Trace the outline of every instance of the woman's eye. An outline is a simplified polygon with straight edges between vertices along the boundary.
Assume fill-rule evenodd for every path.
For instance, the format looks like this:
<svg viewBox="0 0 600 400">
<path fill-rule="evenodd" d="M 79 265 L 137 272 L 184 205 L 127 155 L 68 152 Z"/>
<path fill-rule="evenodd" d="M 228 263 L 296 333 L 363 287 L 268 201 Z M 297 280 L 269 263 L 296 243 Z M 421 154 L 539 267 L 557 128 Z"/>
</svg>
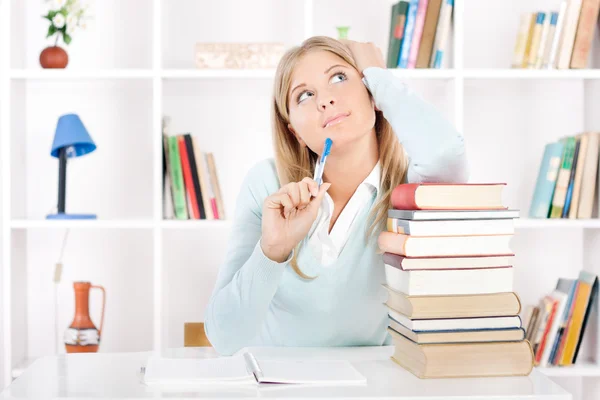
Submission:
<svg viewBox="0 0 600 400">
<path fill-rule="evenodd" d="M 335 79 L 339 77 L 340 78 L 339 81 L 341 81 L 346 80 L 346 76 L 345 74 L 340 72 L 341 73 L 336 73 L 334 76 L 333 74 L 332 81 L 336 82 L 335 81 Z"/>
<path fill-rule="evenodd" d="M 298 97 L 297 101 L 299 102 L 303 101 L 305 97 L 309 97 L 309 95 L 312 96 L 312 93 L 307 91 L 303 91 Z"/>
</svg>

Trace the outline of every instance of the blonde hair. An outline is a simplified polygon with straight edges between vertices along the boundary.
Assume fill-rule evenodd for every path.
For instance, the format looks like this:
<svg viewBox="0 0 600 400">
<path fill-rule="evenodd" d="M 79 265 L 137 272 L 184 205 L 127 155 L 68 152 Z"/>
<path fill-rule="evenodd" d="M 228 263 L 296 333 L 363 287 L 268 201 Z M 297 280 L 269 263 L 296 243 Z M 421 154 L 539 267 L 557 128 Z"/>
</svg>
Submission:
<svg viewBox="0 0 600 400">
<path fill-rule="evenodd" d="M 283 56 L 278 65 L 274 81 L 272 111 L 272 124 L 273 140 L 276 168 L 281 187 L 290 182 L 299 182 L 306 176 L 312 177 L 314 173 L 314 168 L 318 155 L 306 147 L 302 147 L 288 128 L 289 119 L 288 92 L 290 88 L 293 70 L 298 60 L 305 54 L 311 51 L 319 50 L 329 51 L 340 57 L 354 68 L 358 70 L 355 62 L 347 47 L 338 40 L 324 36 L 314 36 L 305 40 L 300 46 L 296 46 L 288 50 Z M 379 147 L 379 153 L 381 169 L 381 178 L 378 199 L 372 209 L 369 217 L 372 221 L 366 233 L 367 239 L 385 225 L 392 191 L 396 186 L 404 181 L 407 170 L 407 160 L 402 147 L 390 124 L 383 116 L 382 111 L 376 111 L 375 129 Z M 298 275 L 306 279 L 313 279 L 302 272 L 298 266 L 297 259 L 300 247 L 300 243 L 296 248 L 290 265 Z"/>
</svg>

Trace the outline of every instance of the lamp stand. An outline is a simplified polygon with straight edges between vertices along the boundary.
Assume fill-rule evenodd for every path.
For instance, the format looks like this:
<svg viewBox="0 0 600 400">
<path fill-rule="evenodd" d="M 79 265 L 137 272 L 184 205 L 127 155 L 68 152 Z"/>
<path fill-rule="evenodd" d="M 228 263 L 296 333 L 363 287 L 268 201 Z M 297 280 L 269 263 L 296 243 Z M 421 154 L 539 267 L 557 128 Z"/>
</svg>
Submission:
<svg viewBox="0 0 600 400">
<path fill-rule="evenodd" d="M 66 180 L 67 158 L 67 147 L 62 147 L 59 152 L 59 171 L 58 194 L 57 214 L 53 214 L 47 215 L 47 219 L 97 219 L 95 214 L 65 214 L 66 192 Z"/>
</svg>

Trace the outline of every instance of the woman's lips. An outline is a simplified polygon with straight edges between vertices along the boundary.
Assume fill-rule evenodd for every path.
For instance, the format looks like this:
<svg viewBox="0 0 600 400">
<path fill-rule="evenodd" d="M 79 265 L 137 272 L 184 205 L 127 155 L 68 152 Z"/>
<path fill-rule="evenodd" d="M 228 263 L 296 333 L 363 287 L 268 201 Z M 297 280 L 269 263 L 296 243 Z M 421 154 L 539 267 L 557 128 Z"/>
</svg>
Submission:
<svg viewBox="0 0 600 400">
<path fill-rule="evenodd" d="M 349 113 L 342 113 L 344 114 L 339 114 L 328 120 L 326 122 L 324 125 L 324 129 L 328 127 L 339 123 L 347 117 L 349 116 Z"/>
</svg>

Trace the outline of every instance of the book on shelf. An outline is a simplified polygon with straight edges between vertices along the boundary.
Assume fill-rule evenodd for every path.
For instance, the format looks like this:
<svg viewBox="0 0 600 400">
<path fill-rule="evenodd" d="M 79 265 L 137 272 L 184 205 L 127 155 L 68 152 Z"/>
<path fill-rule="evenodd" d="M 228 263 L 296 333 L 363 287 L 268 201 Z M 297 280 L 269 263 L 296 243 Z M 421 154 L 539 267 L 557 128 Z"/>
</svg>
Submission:
<svg viewBox="0 0 600 400">
<path fill-rule="evenodd" d="M 597 217 L 598 206 L 600 187 L 598 183 L 598 178 L 600 139 L 600 132 L 583 132 L 574 135 L 562 137 L 556 141 L 546 144 L 539 165 L 538 173 L 529 211 L 529 218 L 553 218 L 586 219 Z"/>
<path fill-rule="evenodd" d="M 388 309 L 388 329 L 395 347 L 392 359 L 401 366 L 421 378 L 471 377 L 480 376 L 513 376 L 529 374 L 534 366 L 534 355 L 520 316 L 521 302 L 513 287 L 513 272 L 514 254 L 509 243 L 514 234 L 514 218 L 518 218 L 518 210 L 509 209 L 502 202 L 502 193 L 506 183 L 469 183 L 461 184 L 427 183 L 423 184 L 402 184 L 393 189 L 387 227 L 379 236 L 379 248 L 384 252 L 385 282 L 384 286 L 388 294 L 385 304 Z M 417 211 L 422 215 L 414 218 Z"/>
<path fill-rule="evenodd" d="M 162 134 L 163 146 L 163 218 L 184 220 L 191 219 L 204 219 L 208 220 L 225 219 L 225 214 L 215 161 L 213 153 L 201 150 L 198 138 L 189 133 L 171 134 L 170 129 L 170 117 L 164 116 L 163 121 L 163 130 Z"/>
<path fill-rule="evenodd" d="M 547 10 L 528 11 L 520 14 L 517 32 L 513 52 L 512 68 L 547 69 L 576 69 L 587 68 L 590 55 L 590 51 L 596 28 L 600 7 L 600 0 L 563 0 L 555 8 Z"/>
<path fill-rule="evenodd" d="M 406 68 L 410 69 L 419 68 L 442 68 L 444 60 L 444 55 L 447 50 L 449 34 L 451 23 L 454 0 L 408 0 L 395 2 L 391 8 L 391 13 L 386 62 L 388 68 Z"/>
<path fill-rule="evenodd" d="M 563 278 L 558 279 L 555 289 L 541 298 L 539 304 L 526 307 L 523 326 L 524 325 L 526 333 L 526 337 L 531 343 L 535 358 L 535 364 L 545 367 L 552 366 L 568 366 L 576 363 L 581 345 L 584 338 L 584 334 L 591 335 L 596 338 L 598 334 L 598 321 L 597 317 L 598 309 L 598 276 L 586 271 L 581 271 L 577 279 Z"/>
</svg>

